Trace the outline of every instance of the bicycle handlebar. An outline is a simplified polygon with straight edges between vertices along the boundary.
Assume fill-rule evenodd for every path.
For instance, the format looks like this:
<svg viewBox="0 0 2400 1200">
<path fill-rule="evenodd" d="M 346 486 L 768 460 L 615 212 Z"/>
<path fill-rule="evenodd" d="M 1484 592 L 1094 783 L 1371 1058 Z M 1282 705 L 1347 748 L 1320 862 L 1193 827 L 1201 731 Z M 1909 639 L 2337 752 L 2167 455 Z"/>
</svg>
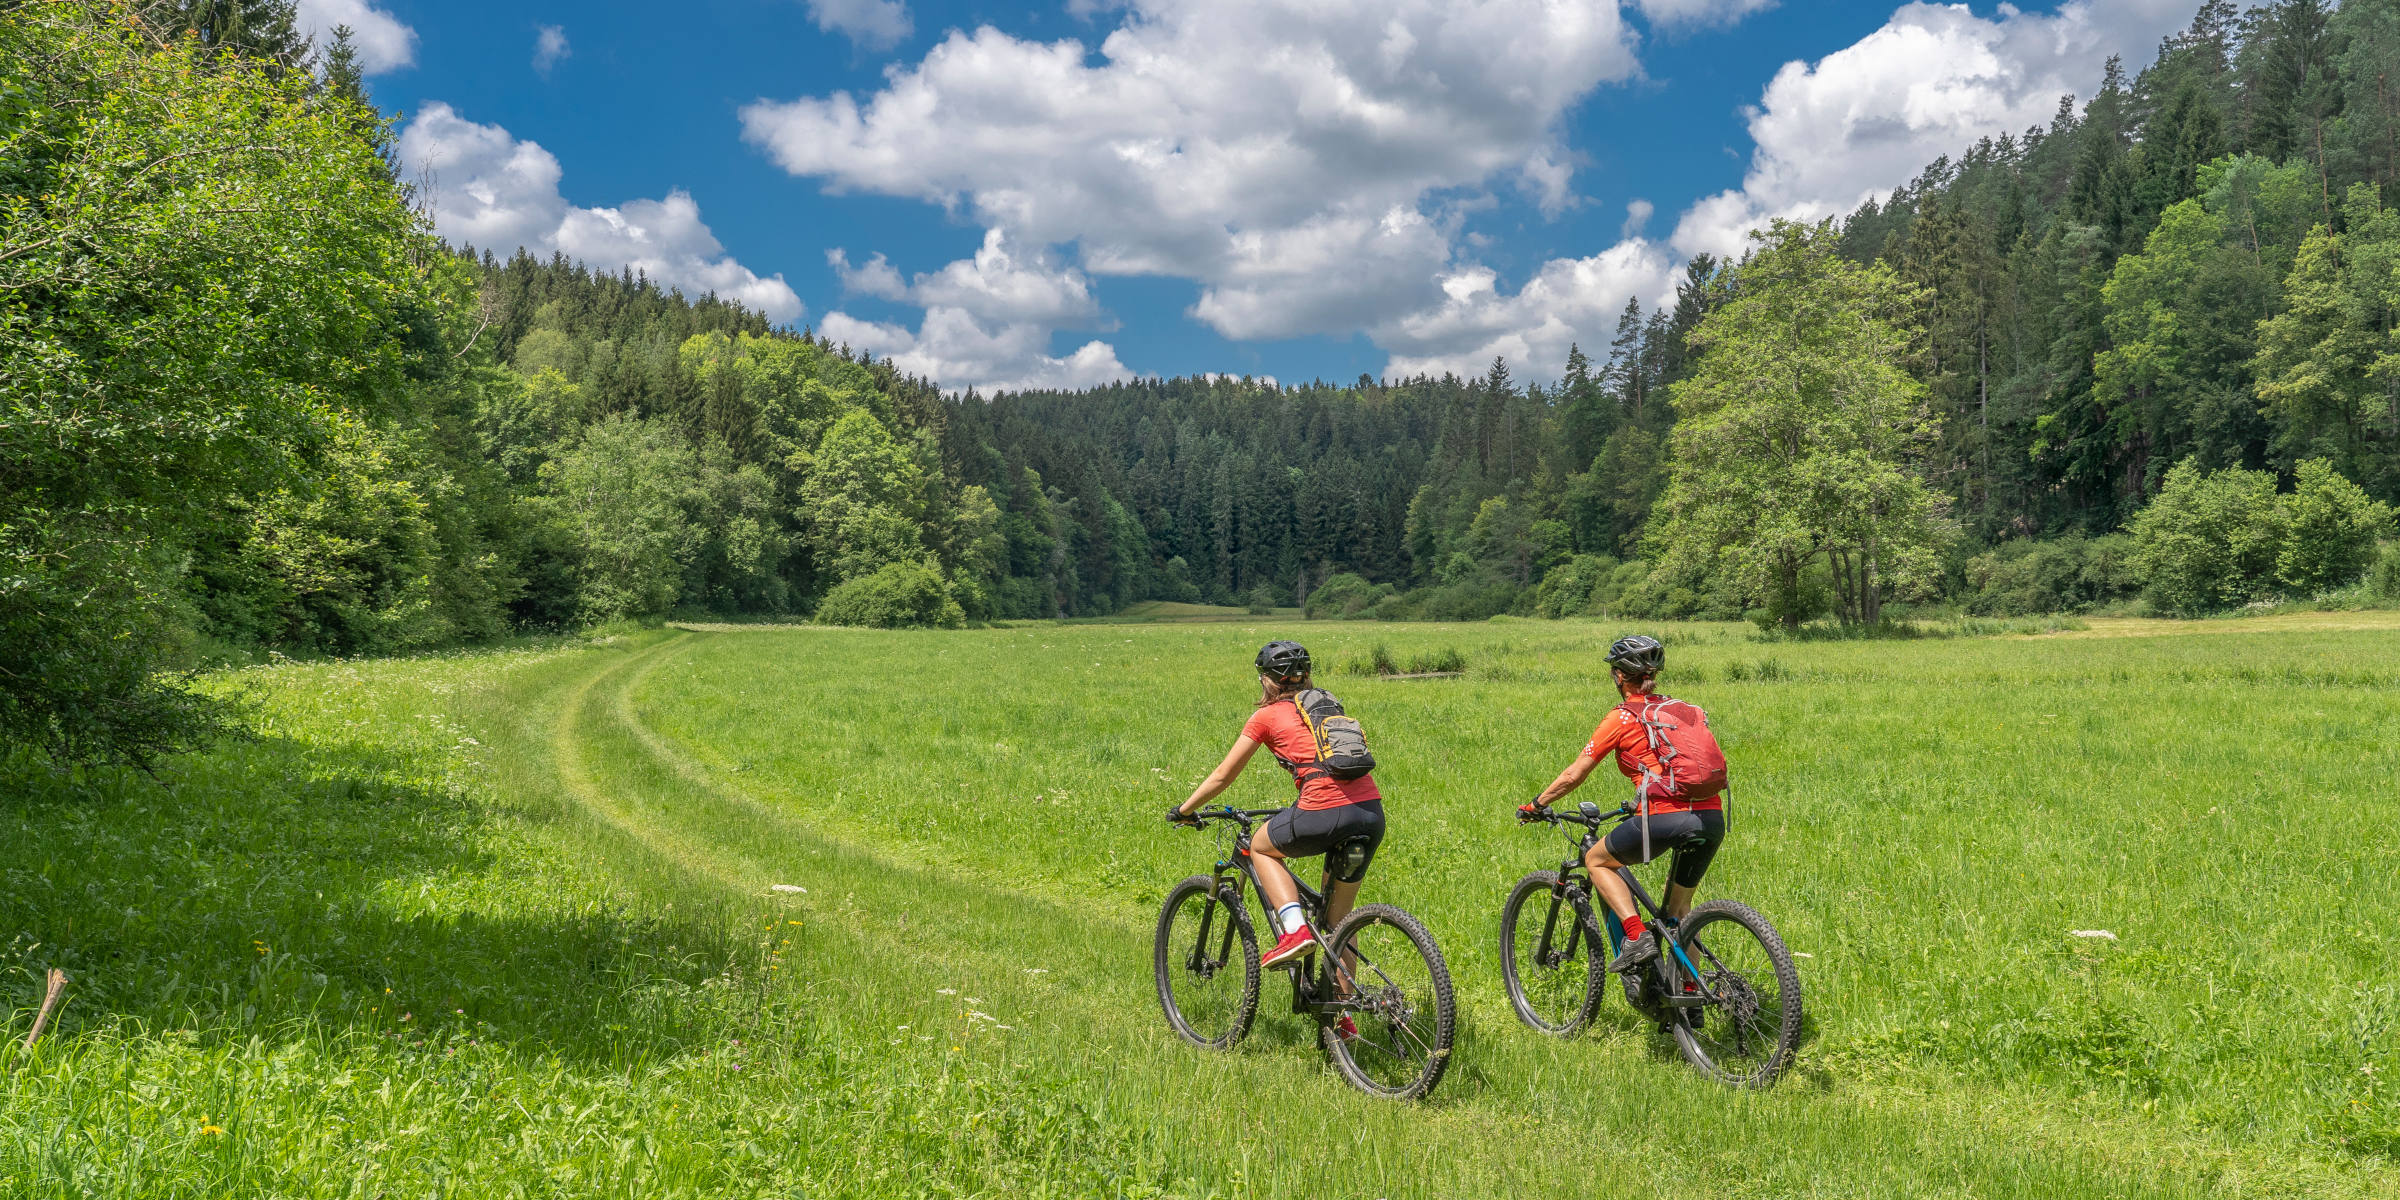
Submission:
<svg viewBox="0 0 2400 1200">
<path fill-rule="evenodd" d="M 1190 814 L 1191 822 L 1195 827 L 1204 825 L 1211 821 L 1234 821 L 1246 827 L 1261 819 L 1269 818 L 1281 812 L 1281 809 L 1240 810 L 1227 805 L 1222 805 L 1216 808 L 1202 808 Z"/>
<path fill-rule="evenodd" d="M 1613 810 L 1604 811 L 1587 802 L 1582 807 L 1584 811 L 1568 813 L 1549 808 L 1536 809 L 1533 813 L 1520 812 L 1520 823 L 1576 824 L 1597 830 L 1605 823 L 1616 824 L 1636 815 L 1636 810 L 1630 805 L 1621 805 Z"/>
</svg>

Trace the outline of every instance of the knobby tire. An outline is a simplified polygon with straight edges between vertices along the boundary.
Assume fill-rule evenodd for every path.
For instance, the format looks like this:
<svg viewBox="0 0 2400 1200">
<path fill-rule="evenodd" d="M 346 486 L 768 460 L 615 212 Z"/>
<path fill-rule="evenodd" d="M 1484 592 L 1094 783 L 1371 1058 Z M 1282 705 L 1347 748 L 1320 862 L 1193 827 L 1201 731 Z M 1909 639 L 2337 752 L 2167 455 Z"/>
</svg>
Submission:
<svg viewBox="0 0 2400 1200">
<path fill-rule="evenodd" d="M 1196 874 L 1181 881 L 1170 891 L 1160 915 L 1154 948 L 1154 969 L 1160 1002 L 1170 1028 L 1181 1038 L 1205 1049 L 1228 1050 L 1248 1034 L 1259 1000 L 1261 970 L 1256 936 L 1245 909 L 1230 886 L 1220 891 L 1214 876 Z M 1206 947 L 1198 946 L 1204 918 L 1208 934 Z M 1205 962 L 1195 967 L 1195 953 L 1205 949 Z"/>
<path fill-rule="evenodd" d="M 1718 900 L 1699 905 L 1681 922 L 1677 938 L 1716 1000 L 1705 1007 L 1667 1010 L 1673 1035 L 1685 1059 L 1702 1073 L 1733 1086 L 1760 1089 L 1771 1086 L 1791 1062 L 1801 1039 L 1803 1020 L 1800 980 L 1791 955 L 1775 928 L 1757 911 L 1736 901 Z"/>
<path fill-rule="evenodd" d="M 1557 871 L 1545 870 L 1531 873 L 1518 882 L 1505 903 L 1500 928 L 1500 964 L 1507 993 L 1519 1019 L 1533 1029 L 1559 1037 L 1573 1036 L 1588 1025 L 1602 1001 L 1608 955 L 1604 936 L 1597 940 L 1569 899 L 1558 897 L 1553 920 L 1553 900 L 1560 879 Z M 1549 961 L 1535 961 L 1542 953 L 1545 925 L 1548 931 Z"/>
<path fill-rule="evenodd" d="M 1374 1096 L 1406 1100 L 1427 1097 L 1446 1072 L 1456 1032 L 1456 1011 L 1450 975 L 1439 947 L 1421 922 L 1405 911 L 1389 905 L 1371 904 L 1356 908 L 1326 940 L 1334 956 L 1328 965 L 1339 964 L 1344 953 L 1357 949 L 1359 961 L 1351 973 L 1359 996 L 1372 1000 L 1378 1007 L 1350 1013 L 1361 1033 L 1355 1041 L 1345 1042 L 1329 1022 L 1320 1029 L 1320 1040 L 1338 1072 L 1353 1085 Z M 1377 935 L 1379 930 L 1391 930 L 1398 938 Z"/>
</svg>

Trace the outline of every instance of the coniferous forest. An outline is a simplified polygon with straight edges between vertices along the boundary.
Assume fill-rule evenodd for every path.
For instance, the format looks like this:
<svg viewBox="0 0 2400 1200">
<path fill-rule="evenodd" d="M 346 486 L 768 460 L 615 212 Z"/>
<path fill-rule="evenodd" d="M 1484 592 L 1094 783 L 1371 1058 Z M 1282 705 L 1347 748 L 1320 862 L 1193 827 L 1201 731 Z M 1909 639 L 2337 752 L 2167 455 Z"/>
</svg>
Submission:
<svg viewBox="0 0 2400 1200">
<path fill-rule="evenodd" d="M 239 654 L 389 654 L 682 612 L 896 626 L 1105 615 L 1146 599 L 1307 608 L 1310 617 L 1436 619 L 1597 614 L 1876 626 L 1934 609 L 2000 616 L 2126 607 L 2182 617 L 2292 599 L 2400 597 L 2400 563 L 2387 548 L 2400 477 L 2400 0 L 2283 0 L 2247 10 L 2212 0 L 2142 68 L 2111 67 L 2046 125 L 1962 147 L 1883 199 L 1826 225 L 1775 224 L 1742 262 L 1695 258 L 1666 307 L 1628 305 L 1609 344 L 1579 346 L 1560 380 L 1522 379 L 1503 361 L 1476 376 L 1276 385 L 1245 379 L 1144 379 L 1078 393 L 960 394 L 722 301 L 516 251 L 441 244 L 398 177 L 390 119 L 366 100 L 347 39 L 305 44 L 282 0 L 37 0 L 0 9 L 0 624 L 0 735 L 63 757 L 141 761 L 210 733 L 225 714 L 178 687 L 173 671 Z"/>
</svg>

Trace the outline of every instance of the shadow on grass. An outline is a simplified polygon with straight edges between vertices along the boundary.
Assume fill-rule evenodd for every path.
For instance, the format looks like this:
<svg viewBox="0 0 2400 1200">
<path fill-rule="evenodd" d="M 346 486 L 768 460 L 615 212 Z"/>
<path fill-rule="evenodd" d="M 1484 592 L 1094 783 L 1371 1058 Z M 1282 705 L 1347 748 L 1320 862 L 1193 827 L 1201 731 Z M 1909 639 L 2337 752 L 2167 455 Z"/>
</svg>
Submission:
<svg viewBox="0 0 2400 1200">
<path fill-rule="evenodd" d="M 186 758 L 156 779 L 131 772 L 70 778 L 20 763 L 0 765 L 0 1029 L 23 1036 L 49 967 L 65 969 L 74 984 L 49 1039 L 107 1027 L 250 1036 L 297 1020 L 413 1041 L 464 1030 L 574 1058 L 619 1061 L 674 1053 L 711 1006 L 673 1002 L 706 986 L 720 993 L 760 947 L 738 944 L 726 912 L 633 913 L 602 895 L 576 896 L 577 881 L 541 877 L 542 856 L 500 815 L 444 778 L 448 766 L 272 738 Z"/>
</svg>

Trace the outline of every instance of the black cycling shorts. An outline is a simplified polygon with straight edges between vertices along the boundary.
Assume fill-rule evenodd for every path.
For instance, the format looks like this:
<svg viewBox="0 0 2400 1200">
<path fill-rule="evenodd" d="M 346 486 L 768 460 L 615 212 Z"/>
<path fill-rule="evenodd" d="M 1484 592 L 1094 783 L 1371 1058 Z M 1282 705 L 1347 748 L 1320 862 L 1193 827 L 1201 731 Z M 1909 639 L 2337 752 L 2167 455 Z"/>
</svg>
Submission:
<svg viewBox="0 0 2400 1200">
<path fill-rule="evenodd" d="M 1371 800 L 1330 808 L 1312 810 L 1291 806 L 1273 816 L 1266 827 L 1270 842 L 1286 857 L 1308 857 L 1323 854 L 1355 838 L 1364 843 L 1363 857 L 1352 866 L 1350 873 L 1361 879 L 1385 833 L 1385 815 L 1380 800 Z"/>
<path fill-rule="evenodd" d="M 1649 820 L 1650 857 L 1643 857 L 1642 818 L 1638 815 L 1621 822 L 1607 835 L 1604 845 L 1610 857 L 1623 864 L 1639 865 L 1671 850 L 1675 855 L 1670 874 L 1674 884 L 1696 889 L 1724 837 L 1725 823 L 1721 809 L 1668 813 L 1653 813 Z"/>
</svg>

